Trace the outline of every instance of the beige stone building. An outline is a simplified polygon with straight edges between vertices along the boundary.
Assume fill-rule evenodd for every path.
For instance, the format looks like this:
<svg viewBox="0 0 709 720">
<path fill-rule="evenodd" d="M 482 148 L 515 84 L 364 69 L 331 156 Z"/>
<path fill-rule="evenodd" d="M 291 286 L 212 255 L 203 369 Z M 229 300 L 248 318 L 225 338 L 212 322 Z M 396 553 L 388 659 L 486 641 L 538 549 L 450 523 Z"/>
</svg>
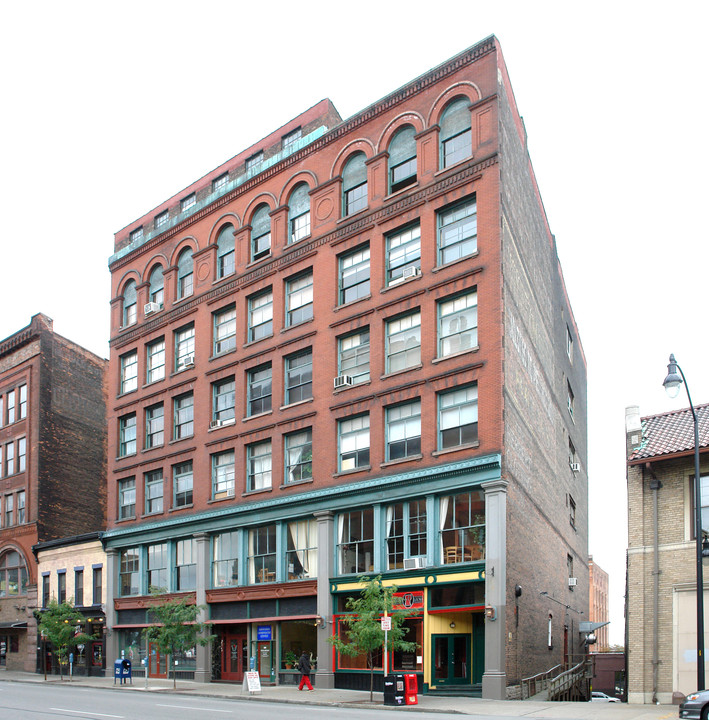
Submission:
<svg viewBox="0 0 709 720">
<path fill-rule="evenodd" d="M 628 699 L 631 703 L 672 702 L 674 693 L 688 694 L 696 689 L 696 549 L 694 525 L 694 442 L 692 413 L 687 409 L 640 418 L 638 406 L 626 409 L 628 516 L 628 586 L 627 609 Z M 702 525 L 709 528 L 709 487 L 704 486 L 709 477 L 709 405 L 695 406 L 699 422 L 700 468 L 702 484 Z M 709 606 L 709 597 L 704 586 L 704 607 Z"/>
</svg>

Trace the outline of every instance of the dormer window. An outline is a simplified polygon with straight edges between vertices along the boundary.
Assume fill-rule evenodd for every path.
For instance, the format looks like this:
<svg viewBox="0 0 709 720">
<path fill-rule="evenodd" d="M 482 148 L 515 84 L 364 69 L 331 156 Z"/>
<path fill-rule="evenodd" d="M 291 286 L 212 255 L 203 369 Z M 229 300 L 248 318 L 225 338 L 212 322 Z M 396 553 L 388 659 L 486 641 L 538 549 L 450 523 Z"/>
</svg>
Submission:
<svg viewBox="0 0 709 720">
<path fill-rule="evenodd" d="M 184 212 L 189 209 L 196 205 L 196 196 L 194 192 L 181 200 L 181 211 Z"/>
</svg>

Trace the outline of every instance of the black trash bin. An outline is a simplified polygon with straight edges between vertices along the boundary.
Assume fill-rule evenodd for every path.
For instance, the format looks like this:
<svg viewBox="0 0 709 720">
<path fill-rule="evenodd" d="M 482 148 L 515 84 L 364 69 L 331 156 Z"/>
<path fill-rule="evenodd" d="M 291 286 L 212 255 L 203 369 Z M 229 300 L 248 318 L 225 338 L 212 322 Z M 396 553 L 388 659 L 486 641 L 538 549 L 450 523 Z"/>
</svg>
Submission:
<svg viewBox="0 0 709 720">
<path fill-rule="evenodd" d="M 126 680 L 130 679 L 132 685 L 132 665 L 130 660 L 122 659 L 114 661 L 114 686 L 117 678 L 120 682 L 120 684 L 125 684 Z"/>
<path fill-rule="evenodd" d="M 384 677 L 384 705 L 395 706 L 404 705 L 406 700 L 404 674 L 390 674 Z"/>
</svg>

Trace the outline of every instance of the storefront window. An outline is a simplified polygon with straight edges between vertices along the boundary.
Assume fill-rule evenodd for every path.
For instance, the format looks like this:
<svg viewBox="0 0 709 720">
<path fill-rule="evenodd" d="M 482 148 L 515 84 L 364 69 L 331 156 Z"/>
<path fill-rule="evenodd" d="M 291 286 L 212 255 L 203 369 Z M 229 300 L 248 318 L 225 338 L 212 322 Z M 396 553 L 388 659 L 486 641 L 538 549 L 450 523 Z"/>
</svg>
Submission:
<svg viewBox="0 0 709 720">
<path fill-rule="evenodd" d="M 317 629 L 314 620 L 297 620 L 295 621 L 285 621 L 281 623 L 281 669 L 285 669 L 288 657 L 292 660 L 293 656 L 299 659 L 303 650 L 312 656 L 311 665 L 316 658 L 317 646 Z M 297 659 L 292 666 L 297 667 Z"/>
<path fill-rule="evenodd" d="M 346 655 L 339 652 L 337 654 L 337 669 L 360 670 L 369 670 L 367 654 L 363 653 L 355 656 Z M 337 632 L 344 643 L 350 642 L 348 627 L 341 617 L 337 622 Z M 379 670 L 383 669 L 383 655 L 381 647 L 373 652 L 373 665 L 375 670 Z"/>
<path fill-rule="evenodd" d="M 453 496 L 445 496 L 440 498 L 440 544 L 441 560 L 443 564 L 447 564 L 476 561 L 484 559 L 485 555 L 485 504 L 483 491 L 474 491 Z"/>
<path fill-rule="evenodd" d="M 132 662 L 133 667 L 139 667 L 142 660 L 145 656 L 145 649 L 141 631 L 140 629 L 121 629 L 116 631 L 118 635 L 118 644 L 119 658 L 124 657 Z"/>
<path fill-rule="evenodd" d="M 423 618 L 406 618 L 403 623 L 403 627 L 407 628 L 408 632 L 404 635 L 403 640 L 407 642 L 415 642 L 417 646 L 415 650 L 410 652 L 406 652 L 397 650 L 393 652 L 392 667 L 392 671 L 409 672 L 423 672 Z"/>
</svg>

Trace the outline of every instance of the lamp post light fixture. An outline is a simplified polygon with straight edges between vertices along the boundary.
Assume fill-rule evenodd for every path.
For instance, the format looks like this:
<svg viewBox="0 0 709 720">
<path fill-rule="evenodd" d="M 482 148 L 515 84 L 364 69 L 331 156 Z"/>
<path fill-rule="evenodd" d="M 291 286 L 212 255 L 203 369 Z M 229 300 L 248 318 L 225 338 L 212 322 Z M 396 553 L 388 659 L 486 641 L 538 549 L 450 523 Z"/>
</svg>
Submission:
<svg viewBox="0 0 709 720">
<path fill-rule="evenodd" d="M 697 661 L 697 691 L 705 690 L 704 626 L 703 557 L 703 535 L 701 517 L 701 487 L 698 420 L 691 398 L 687 382 L 680 365 L 676 361 L 672 353 L 669 358 L 668 373 L 663 384 L 670 398 L 676 398 L 680 390 L 680 385 L 684 385 L 693 419 L 694 427 L 694 450 L 695 478 L 694 483 L 695 495 L 694 499 L 695 519 L 696 561 Z"/>
</svg>

